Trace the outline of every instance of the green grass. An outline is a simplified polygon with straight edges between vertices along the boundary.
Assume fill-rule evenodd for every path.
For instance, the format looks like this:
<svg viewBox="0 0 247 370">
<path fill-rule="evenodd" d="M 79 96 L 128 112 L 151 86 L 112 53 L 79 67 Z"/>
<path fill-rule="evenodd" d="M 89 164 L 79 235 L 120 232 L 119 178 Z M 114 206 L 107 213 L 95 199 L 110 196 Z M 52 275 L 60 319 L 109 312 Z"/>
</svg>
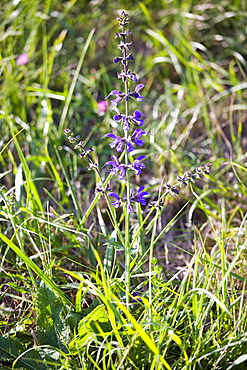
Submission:
<svg viewBox="0 0 247 370">
<path fill-rule="evenodd" d="M 245 370 L 247 366 L 247 322 L 246 299 L 247 267 L 246 190 L 247 176 L 246 163 L 247 141 L 246 119 L 247 97 L 246 27 L 247 5 L 243 0 L 213 2 L 150 0 L 139 2 L 42 1 L 38 0 L 14 2 L 4 0 L 1 4 L 0 21 L 0 83 L 0 287 L 0 364 L 3 369 L 100 369 Z M 141 111 L 145 112 L 149 143 L 145 147 L 134 150 L 136 155 L 148 155 L 147 166 L 143 179 L 152 195 L 150 201 L 161 199 L 158 208 L 139 208 L 131 216 L 128 252 L 130 287 L 126 286 L 125 213 L 110 207 L 108 198 L 94 192 L 96 187 L 113 181 L 106 167 L 97 172 L 87 170 L 88 160 L 80 157 L 64 133 L 65 127 L 80 136 L 87 148 L 93 147 L 92 160 L 102 166 L 113 153 L 107 142 L 100 137 L 114 130 L 111 111 L 99 117 L 97 105 L 112 89 L 121 89 L 121 83 L 115 77 L 119 67 L 111 63 L 117 52 L 114 32 L 118 32 L 116 18 L 119 9 L 125 8 L 130 17 L 134 58 L 133 69 L 146 86 Z M 177 177 L 211 163 L 211 173 L 182 188 L 178 196 L 167 196 L 166 184 L 177 184 Z M 24 52 L 28 53 L 29 63 L 22 66 L 16 65 L 16 57 Z M 124 184 L 112 182 L 124 194 Z"/>
</svg>

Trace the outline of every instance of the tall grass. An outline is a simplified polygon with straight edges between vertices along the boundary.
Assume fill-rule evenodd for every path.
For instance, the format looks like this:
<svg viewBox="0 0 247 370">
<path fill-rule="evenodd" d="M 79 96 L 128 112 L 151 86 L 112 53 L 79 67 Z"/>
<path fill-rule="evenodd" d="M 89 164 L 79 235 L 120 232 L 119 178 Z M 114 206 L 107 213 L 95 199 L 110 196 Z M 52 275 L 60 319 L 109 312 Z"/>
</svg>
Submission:
<svg viewBox="0 0 247 370">
<path fill-rule="evenodd" d="M 98 2 L 25 1 L 3 1 L 1 5 L 0 40 L 1 91 L 0 126 L 0 253 L 1 257 L 0 362 L 2 368 L 47 369 L 241 369 L 246 369 L 247 352 L 246 269 L 247 232 L 246 227 L 246 94 L 246 3 L 242 0 L 198 3 L 189 1 Z M 123 8 L 129 13 L 135 59 L 133 68 L 146 86 L 143 108 L 149 133 L 148 164 L 143 176 L 151 194 L 150 207 L 167 189 L 165 184 L 177 184 L 177 176 L 194 172 L 199 167 L 211 162 L 212 174 L 183 188 L 178 196 L 164 196 L 154 214 L 147 208 L 130 217 L 130 250 L 129 261 L 130 287 L 126 299 L 123 212 L 109 208 L 103 196 L 94 192 L 101 182 L 97 173 L 87 170 L 87 158 L 80 158 L 62 131 L 67 127 L 82 138 L 86 147 L 93 147 L 92 160 L 102 166 L 112 153 L 106 142 L 100 138 L 115 128 L 109 109 L 101 114 L 97 103 L 105 98 L 112 89 L 121 89 L 115 78 L 117 67 L 111 63 L 116 54 L 114 34 L 117 30 L 117 11 Z M 18 65 L 17 56 L 26 53 L 29 59 L 28 64 Z M 106 167 L 100 172 L 105 185 L 109 179 Z M 123 193 L 125 187 L 119 183 L 118 190 Z M 136 154 L 144 154 L 142 147 Z"/>
</svg>

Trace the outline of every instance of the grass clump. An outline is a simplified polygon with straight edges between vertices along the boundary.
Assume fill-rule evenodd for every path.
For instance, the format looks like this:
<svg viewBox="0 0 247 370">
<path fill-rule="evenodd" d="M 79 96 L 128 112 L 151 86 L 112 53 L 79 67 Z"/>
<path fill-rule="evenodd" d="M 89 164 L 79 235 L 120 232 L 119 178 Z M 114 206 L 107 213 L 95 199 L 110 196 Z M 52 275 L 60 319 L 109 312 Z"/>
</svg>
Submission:
<svg viewBox="0 0 247 370">
<path fill-rule="evenodd" d="M 244 49 L 246 5 L 240 1 L 215 4 L 184 1 L 177 3 L 151 1 L 125 4 L 127 11 L 120 11 L 115 22 L 116 6 L 122 8 L 121 2 L 113 4 L 103 1 L 85 3 L 72 1 L 66 3 L 35 0 L 31 3 L 4 1 L 2 5 L 1 91 L 0 206 L 1 299 L 0 308 L 0 365 L 7 369 L 223 369 L 245 369 L 247 360 L 246 283 L 246 152 L 245 129 L 246 67 Z"/>
</svg>

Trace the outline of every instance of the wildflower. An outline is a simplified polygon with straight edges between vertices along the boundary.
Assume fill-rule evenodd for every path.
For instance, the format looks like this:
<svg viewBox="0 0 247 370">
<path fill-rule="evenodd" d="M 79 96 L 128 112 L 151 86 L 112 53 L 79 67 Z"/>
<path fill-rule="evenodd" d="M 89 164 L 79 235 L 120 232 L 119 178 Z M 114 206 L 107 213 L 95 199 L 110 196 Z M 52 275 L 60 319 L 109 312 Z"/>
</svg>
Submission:
<svg viewBox="0 0 247 370">
<path fill-rule="evenodd" d="M 142 171 L 145 167 L 145 165 L 140 161 L 145 158 L 147 157 L 143 155 L 141 157 L 140 155 L 137 159 L 136 158 L 132 164 L 128 165 L 128 168 L 133 169 L 131 170 L 135 171 L 136 175 L 140 175 L 142 172 Z"/>
<path fill-rule="evenodd" d="M 126 82 L 126 78 L 127 79 L 131 80 L 135 82 L 137 81 L 137 78 L 135 72 L 130 72 L 130 70 L 128 70 L 126 74 L 123 70 L 121 73 L 117 73 L 118 78 L 122 78 L 123 83 L 125 80 Z"/>
<path fill-rule="evenodd" d="M 133 211 L 132 203 L 133 205 L 135 202 L 139 203 L 144 206 L 148 203 L 147 202 L 146 196 L 150 195 L 149 194 L 147 191 L 143 191 L 145 187 L 143 186 L 141 186 L 136 193 L 134 188 L 131 188 L 130 194 L 130 198 L 127 207 L 127 211 L 128 213 L 132 213 Z"/>
<path fill-rule="evenodd" d="M 129 213 L 129 214 L 133 212 L 133 208 L 130 202 L 128 202 L 127 207 L 127 213 Z"/>
<path fill-rule="evenodd" d="M 145 85 L 143 84 L 138 84 L 135 89 L 134 92 L 126 94 L 120 91 L 116 90 L 112 90 L 108 95 L 106 98 L 106 100 L 109 96 L 113 95 L 117 97 L 111 101 L 113 108 L 115 108 L 118 104 L 120 102 L 125 98 L 127 102 L 129 99 L 129 97 L 132 98 L 136 99 L 137 101 L 141 101 L 143 100 L 143 96 L 140 95 L 139 92 Z"/>
<path fill-rule="evenodd" d="M 108 183 L 106 187 L 104 190 L 103 186 L 99 186 L 95 188 L 95 193 L 98 193 L 105 194 L 105 193 L 110 191 L 111 189 L 109 184 Z"/>
<path fill-rule="evenodd" d="M 114 64 L 115 62 L 115 64 L 121 61 L 123 65 L 124 63 L 125 65 L 128 60 L 134 60 L 134 58 L 131 52 L 130 54 L 129 54 L 125 57 L 115 57 L 113 61 Z"/>
<path fill-rule="evenodd" d="M 29 61 L 28 54 L 26 53 L 22 53 L 24 54 L 19 55 L 16 60 L 17 67 L 18 66 L 26 65 Z"/>
<path fill-rule="evenodd" d="M 195 183 L 195 181 L 197 178 L 196 174 L 194 174 L 190 172 L 187 173 L 189 179 L 190 179 L 191 182 Z"/>
<path fill-rule="evenodd" d="M 130 136 L 126 139 L 111 133 L 108 133 L 101 138 L 107 137 L 111 137 L 109 138 L 113 139 L 109 144 L 111 148 L 116 148 L 117 152 L 122 152 L 124 148 L 125 143 L 127 147 L 127 151 L 130 152 L 134 150 L 134 149 L 132 142 L 134 145 L 143 146 L 145 141 L 140 139 L 141 136 L 146 134 L 146 131 L 144 131 L 140 129 L 136 129 L 133 133 L 132 136 Z"/>
<path fill-rule="evenodd" d="M 121 198 L 119 198 L 119 197 L 116 193 L 112 192 L 107 194 L 109 195 L 107 196 L 111 196 L 115 198 L 117 200 L 111 203 L 113 206 L 113 207 L 118 208 L 121 204 Z"/>
<path fill-rule="evenodd" d="M 79 153 L 79 157 L 81 157 L 81 158 L 85 156 L 86 156 L 93 151 L 93 148 L 91 147 L 87 150 L 86 151 L 83 147 L 82 149 L 81 147 L 82 151 L 83 152 Z"/>
<path fill-rule="evenodd" d="M 126 116 L 120 113 L 119 112 L 116 106 L 115 108 L 113 109 L 119 113 L 115 115 L 114 114 L 113 119 L 118 122 L 121 121 L 125 124 L 123 124 L 123 129 L 125 130 L 129 130 L 130 127 L 129 122 L 132 122 L 137 124 L 141 127 L 144 123 L 145 116 L 139 111 L 138 110 L 134 111 L 134 113 L 135 114 Z"/>
<path fill-rule="evenodd" d="M 103 136 L 104 137 L 109 137 L 113 139 L 113 141 L 109 144 L 111 148 L 116 148 L 117 152 L 121 152 L 123 151 L 124 143 L 125 140 L 119 136 L 117 136 L 111 133 L 109 133 Z"/>
<path fill-rule="evenodd" d="M 122 122 L 121 121 L 125 124 L 123 124 L 123 129 L 125 130 L 129 130 L 130 126 L 129 125 L 130 116 L 126 116 L 122 114 L 119 113 L 119 114 L 113 116 L 113 119 L 118 122 Z"/>
<path fill-rule="evenodd" d="M 119 180 L 123 180 L 126 172 L 126 165 L 122 164 L 116 156 L 115 156 L 110 157 L 114 160 L 110 161 L 109 161 L 104 165 L 111 165 L 112 167 L 112 169 L 110 171 L 111 174 L 115 174 L 119 173 L 118 176 Z"/>
<path fill-rule="evenodd" d="M 115 33 L 115 38 L 120 37 L 126 37 L 130 35 L 131 35 L 132 32 L 129 30 L 125 32 Z"/>
<path fill-rule="evenodd" d="M 146 195 L 147 196 L 150 194 L 146 191 L 142 191 L 146 188 L 143 186 L 141 186 L 136 193 L 135 190 L 133 188 L 131 189 L 130 202 L 136 202 L 140 203 L 140 204 L 145 206 L 147 203 Z"/>
<path fill-rule="evenodd" d="M 138 84 L 135 89 L 134 92 L 135 93 L 130 93 L 127 95 L 136 99 L 138 100 L 136 101 L 142 101 L 143 99 L 143 95 L 142 97 L 139 93 L 139 89 L 140 90 L 144 87 L 146 86 L 143 84 Z"/>
<path fill-rule="evenodd" d="M 211 170 L 211 165 L 212 164 L 208 163 L 207 164 L 203 166 L 203 170 L 204 174 L 205 174 L 209 175 Z"/>
<path fill-rule="evenodd" d="M 108 95 L 106 98 L 106 99 L 111 95 L 117 96 L 116 97 L 116 99 L 113 99 L 111 102 L 112 106 L 115 107 L 116 107 L 119 102 L 126 96 L 123 92 L 116 90 L 112 90 Z"/>
<path fill-rule="evenodd" d="M 142 126 L 144 123 L 145 116 L 139 111 L 138 110 L 134 111 L 133 117 L 132 115 L 130 118 L 133 122 L 139 124 L 137 125 Z"/>
<path fill-rule="evenodd" d="M 174 196 L 179 194 L 179 190 L 177 190 L 175 186 L 171 186 L 168 182 L 166 185 L 166 187 L 167 191 L 171 194 L 170 195 Z"/>
<path fill-rule="evenodd" d="M 101 116 L 105 114 L 107 110 L 108 106 L 108 103 L 105 101 L 100 101 L 97 103 L 98 109 L 98 116 Z"/>
<path fill-rule="evenodd" d="M 121 43 L 116 46 L 122 51 L 123 49 L 128 50 L 130 50 L 130 46 L 132 45 L 131 41 L 130 43 L 126 43 L 126 42 L 121 41 L 119 42 Z"/>
<path fill-rule="evenodd" d="M 181 176 L 177 176 L 177 180 L 178 180 L 180 184 L 180 188 L 182 186 L 186 186 L 187 184 L 188 176 L 187 178 L 185 174 Z"/>
<path fill-rule="evenodd" d="M 84 143 L 86 142 L 82 141 L 78 141 L 78 142 L 75 146 L 74 148 L 75 150 L 79 148 L 83 149 Z"/>
<path fill-rule="evenodd" d="M 136 292 L 135 291 L 132 295 L 132 299 L 133 303 L 132 306 L 136 305 L 137 304 L 139 303 L 137 302 L 142 302 L 142 298 L 140 297 L 140 293 Z"/>
<path fill-rule="evenodd" d="M 144 145 L 144 140 L 141 140 L 140 138 L 141 136 L 146 134 L 147 132 L 142 130 L 138 128 L 139 129 L 136 129 L 133 133 L 131 137 L 131 141 L 133 141 L 135 145 L 142 146 Z"/>
<path fill-rule="evenodd" d="M 146 188 L 143 186 L 141 186 L 136 192 L 135 189 L 131 188 L 131 193 L 129 201 L 127 205 L 127 211 L 128 213 L 132 213 L 133 211 L 133 205 L 135 202 L 140 203 L 140 204 L 145 206 L 147 203 L 146 195 L 147 196 L 150 194 L 146 191 L 142 191 Z M 121 199 L 116 193 L 112 192 L 111 192 L 107 195 L 113 197 L 116 199 L 115 201 L 111 203 L 115 208 L 117 208 L 127 199 Z"/>
</svg>

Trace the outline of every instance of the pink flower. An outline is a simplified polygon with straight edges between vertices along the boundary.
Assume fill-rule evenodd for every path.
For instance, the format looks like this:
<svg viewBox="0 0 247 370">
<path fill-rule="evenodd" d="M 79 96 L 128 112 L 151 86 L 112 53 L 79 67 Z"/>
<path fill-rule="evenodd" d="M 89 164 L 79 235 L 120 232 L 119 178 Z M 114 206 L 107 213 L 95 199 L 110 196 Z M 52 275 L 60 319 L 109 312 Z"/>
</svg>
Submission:
<svg viewBox="0 0 247 370">
<path fill-rule="evenodd" d="M 108 108 L 108 103 L 105 101 L 101 101 L 97 103 L 98 107 L 98 116 L 103 116 L 107 110 Z"/>
<path fill-rule="evenodd" d="M 22 53 L 24 54 L 19 55 L 16 60 L 16 64 L 19 66 L 26 65 L 29 61 L 29 59 L 27 53 Z"/>
</svg>

